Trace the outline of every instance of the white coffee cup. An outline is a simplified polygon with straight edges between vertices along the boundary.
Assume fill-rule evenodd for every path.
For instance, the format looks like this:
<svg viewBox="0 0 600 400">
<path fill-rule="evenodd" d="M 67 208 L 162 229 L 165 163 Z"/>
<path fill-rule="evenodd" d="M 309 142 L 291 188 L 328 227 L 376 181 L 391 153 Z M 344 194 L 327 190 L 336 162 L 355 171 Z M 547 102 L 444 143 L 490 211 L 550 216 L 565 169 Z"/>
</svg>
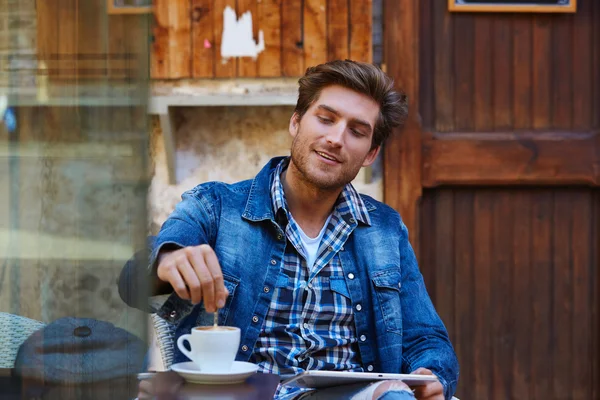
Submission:
<svg viewBox="0 0 600 400">
<path fill-rule="evenodd" d="M 193 328 L 190 334 L 183 334 L 177 340 L 177 345 L 181 352 L 187 356 L 199 368 L 201 372 L 210 373 L 220 373 L 229 372 L 234 361 L 240 344 L 240 329 L 236 327 L 222 326 L 215 327 L 211 326 L 202 326 Z M 192 351 L 188 351 L 182 343 L 187 340 Z"/>
</svg>

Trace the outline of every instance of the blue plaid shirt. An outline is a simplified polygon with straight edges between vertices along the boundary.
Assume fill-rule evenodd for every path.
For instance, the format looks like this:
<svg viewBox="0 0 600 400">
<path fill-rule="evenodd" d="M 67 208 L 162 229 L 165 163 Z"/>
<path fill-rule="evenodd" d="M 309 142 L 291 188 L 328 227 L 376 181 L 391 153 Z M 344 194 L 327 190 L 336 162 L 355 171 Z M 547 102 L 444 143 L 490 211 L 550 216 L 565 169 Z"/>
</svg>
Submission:
<svg viewBox="0 0 600 400">
<path fill-rule="evenodd" d="M 271 182 L 271 194 L 272 204 L 277 221 L 284 229 L 287 239 L 282 268 L 268 312 L 250 361 L 259 365 L 260 372 L 273 373 L 283 375 L 296 374 L 305 370 L 332 370 L 363 371 L 358 350 L 352 304 L 344 279 L 343 267 L 337 254 L 343 246 L 353 229 L 351 225 L 357 221 L 370 225 L 368 212 L 361 198 L 351 184 L 346 185 L 339 197 L 323 236 L 315 263 L 312 267 L 307 266 L 306 254 L 301 242 L 299 227 L 288 209 L 280 177 L 281 172 L 287 167 L 289 159 L 284 159 L 275 170 Z"/>
</svg>

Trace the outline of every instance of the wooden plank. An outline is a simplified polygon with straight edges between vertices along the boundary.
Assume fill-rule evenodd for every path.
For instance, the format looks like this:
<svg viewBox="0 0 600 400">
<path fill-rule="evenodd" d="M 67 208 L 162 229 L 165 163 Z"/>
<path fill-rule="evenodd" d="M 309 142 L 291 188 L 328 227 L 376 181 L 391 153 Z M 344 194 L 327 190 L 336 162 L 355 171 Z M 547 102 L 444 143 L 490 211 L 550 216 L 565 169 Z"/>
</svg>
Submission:
<svg viewBox="0 0 600 400">
<path fill-rule="evenodd" d="M 474 205 L 475 191 L 468 189 L 455 190 L 454 206 L 454 220 L 459 221 L 464 221 L 464 223 L 456 223 L 453 227 L 452 237 L 454 242 L 454 256 L 455 282 L 454 315 L 455 335 L 450 338 L 455 348 L 461 367 L 461 377 L 456 393 L 461 396 L 471 391 L 471 386 L 474 379 L 474 350 L 473 346 L 475 335 L 472 325 L 475 315 L 475 305 L 474 290 L 475 284 L 474 280 L 475 268 L 473 257 L 473 249 L 475 245 L 474 226 Z M 424 239 L 423 244 L 428 241 Z M 434 254 L 435 249 L 431 249 Z"/>
<path fill-rule="evenodd" d="M 155 0 L 155 6 L 151 58 L 151 78 L 156 79 L 166 79 L 170 78 L 170 52 L 169 27 L 170 13 L 169 0 Z"/>
<path fill-rule="evenodd" d="M 591 250 L 591 259 L 589 272 L 590 276 L 589 283 L 589 289 L 591 293 L 589 299 L 590 303 L 591 335 L 592 340 L 591 347 L 591 379 L 594 383 L 591 392 L 591 398 L 598 398 L 600 395 L 600 383 L 596 378 L 600 373 L 600 337 L 600 274 L 598 268 L 593 267 L 600 264 L 600 246 L 595 245 Z M 600 243 L 600 190 L 595 190 L 592 195 L 592 216 L 591 220 L 592 232 L 591 243 Z M 595 9 L 600 12 L 600 7 Z"/>
<path fill-rule="evenodd" d="M 520 16 L 513 19 L 513 35 L 514 39 L 513 54 L 513 62 L 512 67 L 514 80 L 513 95 L 513 113 L 514 117 L 513 122 L 514 129 L 522 130 L 532 128 L 532 37 L 532 19 L 528 16 Z"/>
<path fill-rule="evenodd" d="M 534 15 L 533 38 L 533 121 L 533 127 L 537 129 L 548 129 L 551 125 L 551 117 L 550 119 L 551 105 L 550 100 L 552 95 L 551 90 L 552 86 L 551 73 L 552 60 L 551 57 L 551 35 L 552 17 L 544 15 Z"/>
<path fill-rule="evenodd" d="M 93 1 L 79 1 L 77 11 L 78 37 L 80 38 L 77 44 L 77 54 L 82 56 L 78 63 L 77 71 L 80 78 L 83 77 L 102 83 L 106 80 L 108 73 L 107 69 L 108 65 L 107 60 L 108 56 L 107 52 L 108 48 L 106 40 L 107 15 L 105 11 L 105 3 L 97 0 Z"/>
<path fill-rule="evenodd" d="M 600 186 L 600 131 L 579 133 L 570 132 L 542 133 L 535 132 L 525 133 L 452 133 L 434 134 L 423 143 L 423 186 L 428 187 L 450 184 L 484 185 L 491 184 L 546 184 L 550 185 L 573 184 Z M 475 169 L 473 161 L 477 160 Z"/>
<path fill-rule="evenodd" d="M 253 36 L 254 41 L 258 43 L 258 23 L 257 0 L 237 0 L 237 13 L 239 19 L 245 12 L 250 12 L 252 16 Z M 258 75 L 258 64 L 256 59 L 249 57 L 239 57 L 237 67 L 237 76 L 253 78 Z"/>
<path fill-rule="evenodd" d="M 562 130 L 570 130 L 572 126 L 573 94 L 572 80 L 573 72 L 571 66 L 573 61 L 572 40 L 572 20 L 571 16 L 556 16 L 553 22 L 552 37 L 552 44 L 553 48 L 552 55 L 553 59 L 552 66 L 552 84 L 553 88 L 552 95 L 551 114 L 552 128 Z M 581 42 L 578 46 L 585 45 Z"/>
<path fill-rule="evenodd" d="M 192 52 L 191 29 L 191 17 L 190 0 L 169 0 L 169 17 L 168 32 L 169 42 L 168 50 L 169 64 L 169 79 L 189 78 L 192 76 Z"/>
<path fill-rule="evenodd" d="M 488 15 L 479 16 L 475 19 L 474 52 L 473 62 L 475 63 L 473 74 L 474 79 L 473 102 L 473 111 L 474 129 L 484 132 L 492 130 L 493 126 L 492 89 L 492 35 L 491 29 L 493 25 L 493 17 Z"/>
<path fill-rule="evenodd" d="M 435 100 L 436 96 L 434 84 L 434 59 L 436 55 L 434 53 L 434 23 L 433 18 L 434 2 L 421 2 L 421 14 L 419 28 L 419 41 L 421 49 L 420 54 L 420 65 L 419 84 L 421 95 L 420 111 L 422 119 L 423 129 L 431 131 L 434 129 L 435 117 Z"/>
<path fill-rule="evenodd" d="M 44 61 L 47 67 L 51 56 L 57 53 L 58 49 L 58 42 L 56 39 L 56 34 L 58 31 L 58 0 L 49 0 L 37 3 L 37 37 L 38 59 L 40 61 Z M 49 71 L 50 81 L 54 75 L 50 75 Z"/>
<path fill-rule="evenodd" d="M 513 43 L 512 30 L 512 21 L 510 17 L 505 15 L 497 15 L 494 20 L 493 29 L 493 42 L 492 46 L 493 50 L 493 98 L 494 130 L 499 131 L 506 131 L 512 129 L 512 89 L 513 85 L 512 78 L 512 47 Z"/>
<path fill-rule="evenodd" d="M 571 217 L 568 229 L 570 242 L 562 245 L 570 249 L 571 256 L 569 261 L 572 266 L 572 285 L 570 289 L 572 297 L 572 321 L 570 332 L 566 332 L 571 339 L 569 360 L 573 360 L 569 371 L 571 375 L 570 384 L 572 391 L 569 396 L 578 400 L 597 398 L 593 393 L 593 388 L 598 386 L 597 380 L 593 374 L 593 355 L 594 342 L 598 342 L 598 336 L 593 333 L 594 310 L 597 309 L 597 303 L 593 303 L 594 293 L 598 291 L 597 280 L 593 279 L 598 263 L 594 263 L 593 251 L 600 249 L 597 233 L 593 231 L 600 225 L 600 221 L 594 219 L 594 203 L 598 209 L 598 202 L 593 203 L 593 192 L 588 190 L 578 190 L 572 194 L 571 209 L 567 211 Z"/>
<path fill-rule="evenodd" d="M 404 129 L 401 135 L 397 132 L 393 132 L 384 149 L 384 178 L 385 184 L 384 201 L 400 213 L 412 237 L 411 243 L 415 249 L 415 253 L 419 255 L 419 228 L 418 224 L 419 218 L 418 202 L 421 196 L 421 128 L 418 115 L 419 95 L 419 64 L 418 27 L 419 3 L 411 0 L 386 0 L 384 4 L 385 16 L 384 23 L 386 27 L 384 59 L 388 73 L 395 81 L 396 87 L 402 89 L 409 98 L 409 115 Z"/>
<path fill-rule="evenodd" d="M 552 255 L 553 291 L 552 295 L 553 325 L 557 327 L 571 327 L 580 323 L 572 319 L 573 307 L 573 281 L 571 264 L 572 260 L 571 245 L 571 215 L 573 210 L 572 193 L 566 190 L 557 190 L 554 194 L 554 210 L 552 232 Z M 573 385 L 571 380 L 572 366 L 578 362 L 572 362 L 574 355 L 571 350 L 572 338 L 572 329 L 559 329 L 559 333 L 552 338 L 553 358 L 552 367 L 553 385 L 551 394 L 557 398 L 567 398 L 571 397 Z M 584 230 L 585 225 L 576 228 Z"/>
<path fill-rule="evenodd" d="M 532 361 L 531 382 L 531 399 L 546 399 L 553 398 L 551 360 L 553 356 L 552 339 L 554 329 L 561 330 L 552 324 L 551 306 L 552 300 L 552 263 L 551 250 L 552 242 L 551 235 L 553 231 L 552 220 L 553 210 L 552 203 L 552 192 L 545 190 L 536 193 L 532 200 L 532 249 L 532 273 L 535 278 L 535 285 L 531 286 L 532 294 L 532 323 L 530 357 Z"/>
<path fill-rule="evenodd" d="M 592 20 L 594 21 L 593 25 L 592 42 L 592 71 L 600 71 L 600 46 L 597 45 L 600 43 L 600 3 L 594 0 L 593 5 L 593 15 Z M 600 78 L 597 73 L 593 75 L 593 81 L 591 82 L 593 86 L 593 106 L 592 110 L 600 110 Z M 596 111 L 593 111 L 594 116 L 593 127 L 600 127 L 600 113 Z"/>
<path fill-rule="evenodd" d="M 214 20 L 213 11 L 213 0 L 192 0 L 192 19 L 191 23 L 192 35 L 192 74 L 194 78 L 210 78 L 214 76 L 214 48 L 215 44 L 214 35 L 214 28 L 213 24 Z"/>
<path fill-rule="evenodd" d="M 454 129 L 458 131 L 469 131 L 473 130 L 473 97 L 474 87 L 474 61 L 476 57 L 474 53 L 474 19 L 472 15 L 466 14 L 454 15 L 454 46 L 453 69 L 455 78 L 454 97 Z"/>
<path fill-rule="evenodd" d="M 373 7 L 372 0 L 350 0 L 350 24 L 348 28 L 350 37 L 350 59 L 358 61 L 373 63 L 373 57 L 372 12 Z M 331 17 L 328 22 L 331 23 Z"/>
<path fill-rule="evenodd" d="M 76 57 L 78 45 L 77 44 L 78 37 L 77 32 L 77 0 L 60 0 L 59 3 L 58 17 L 60 22 L 58 25 L 58 44 L 57 55 L 58 53 L 59 76 L 62 81 L 66 81 L 72 83 L 76 82 L 77 59 Z"/>
<path fill-rule="evenodd" d="M 513 207 L 514 201 L 511 192 L 506 190 L 494 190 L 494 196 L 491 202 L 492 233 L 492 255 L 493 265 L 490 272 L 491 280 L 493 284 L 491 288 L 491 301 L 494 317 L 490 319 L 491 328 L 494 333 L 491 338 L 492 356 L 492 386 L 493 398 L 500 398 L 505 399 L 510 398 L 510 392 L 512 371 L 507 367 L 512 366 L 512 350 L 514 346 L 514 327 L 512 321 L 514 317 L 511 313 L 510 307 L 506 307 L 507 294 L 511 292 L 512 280 L 512 274 L 517 273 L 512 266 L 512 254 L 513 250 L 512 233 L 515 222 L 513 215 Z"/>
<path fill-rule="evenodd" d="M 284 1 L 281 8 L 282 54 L 282 72 L 284 76 L 300 76 L 304 74 L 305 67 L 304 64 L 304 48 L 302 32 L 302 26 L 303 10 L 301 2 L 294 2 Z"/>
<path fill-rule="evenodd" d="M 261 0 L 258 4 L 258 28 L 264 32 L 265 50 L 259 54 L 258 61 L 258 75 L 261 77 L 278 77 L 282 75 L 282 37 L 281 18 L 282 0 Z"/>
<path fill-rule="evenodd" d="M 474 335 L 472 344 L 474 349 L 473 375 L 474 381 L 470 386 L 472 399 L 492 399 L 490 380 L 492 368 L 491 362 L 492 358 L 492 344 L 490 339 L 493 335 L 491 326 L 493 307 L 491 301 L 492 283 L 491 271 L 493 262 L 492 255 L 492 219 L 489 210 L 494 195 L 492 191 L 484 189 L 476 192 L 474 203 L 474 238 L 473 249 L 474 275 L 473 287 L 475 307 L 472 324 Z"/>
<path fill-rule="evenodd" d="M 453 228 L 457 222 L 454 218 L 454 194 L 453 190 L 447 189 L 438 191 L 435 201 L 434 215 L 435 215 L 434 227 L 435 253 L 435 264 L 429 265 L 435 272 L 435 285 L 433 289 L 435 294 L 435 306 L 438 313 L 444 322 L 451 337 L 455 337 L 455 327 L 453 315 L 455 311 L 453 305 L 455 300 L 454 293 L 455 278 L 454 263 L 454 255 Z"/>
<path fill-rule="evenodd" d="M 350 51 L 349 44 L 349 30 L 352 25 L 349 25 L 349 15 L 348 0 L 328 0 L 327 7 L 327 61 L 338 60 L 344 60 L 349 58 Z M 357 38 L 364 41 L 365 32 L 356 32 L 357 35 L 362 35 Z M 358 61 L 365 61 L 363 60 L 355 60 Z"/>
<path fill-rule="evenodd" d="M 231 7 L 234 10 L 236 10 L 236 0 L 214 0 L 214 11 L 213 16 L 214 20 L 213 22 L 215 43 L 214 48 L 215 76 L 219 78 L 231 78 L 237 76 L 237 58 L 232 58 L 226 59 L 221 56 L 221 46 L 222 40 L 224 11 L 227 6 Z"/>
<path fill-rule="evenodd" d="M 573 55 L 571 71 L 577 71 L 571 74 L 573 81 L 572 85 L 573 97 L 573 106 L 572 125 L 574 130 L 584 130 L 592 128 L 593 113 L 592 109 L 593 101 L 593 85 L 589 84 L 594 81 L 594 79 L 598 80 L 597 75 L 592 73 L 592 60 L 594 48 L 598 42 L 594 42 L 592 36 L 593 14 L 592 1 L 581 1 L 579 5 L 579 12 L 574 16 L 573 27 L 573 35 L 571 44 Z"/>
<path fill-rule="evenodd" d="M 513 233 L 511 237 L 513 245 L 513 264 L 512 287 L 510 299 L 510 309 L 514 319 L 513 333 L 514 337 L 514 345 L 512 351 L 512 367 L 506 366 L 512 370 L 512 392 L 510 398 L 516 399 L 521 398 L 532 398 L 529 394 L 531 386 L 531 365 L 532 361 L 529 354 L 532 340 L 536 340 L 531 336 L 531 307 L 524 306 L 532 303 L 532 288 L 535 283 L 535 278 L 531 273 L 532 218 L 531 203 L 531 195 L 529 191 L 520 190 L 515 193 L 513 205 L 514 215 Z"/>
<path fill-rule="evenodd" d="M 453 34 L 454 30 L 454 21 L 446 9 L 444 3 L 435 1 L 434 16 L 434 43 L 435 65 L 434 77 L 435 97 L 435 131 L 440 132 L 446 132 L 454 130 L 454 76 L 453 72 L 454 42 Z"/>
<path fill-rule="evenodd" d="M 313 66 L 323 63 L 327 61 L 327 9 L 326 11 L 327 0 L 304 0 L 303 19 L 303 29 L 304 37 L 303 41 L 305 50 L 304 55 L 304 63 L 307 68 Z"/>
</svg>

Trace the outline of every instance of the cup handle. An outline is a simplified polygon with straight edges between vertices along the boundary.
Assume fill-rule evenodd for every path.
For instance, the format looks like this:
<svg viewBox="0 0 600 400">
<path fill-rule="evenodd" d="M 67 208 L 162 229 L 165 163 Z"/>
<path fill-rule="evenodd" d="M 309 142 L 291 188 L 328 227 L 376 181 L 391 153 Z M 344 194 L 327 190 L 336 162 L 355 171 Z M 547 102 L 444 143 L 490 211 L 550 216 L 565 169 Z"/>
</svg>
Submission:
<svg viewBox="0 0 600 400">
<path fill-rule="evenodd" d="M 188 338 L 191 337 L 191 334 L 182 334 L 177 340 L 177 346 L 181 352 L 185 355 L 191 360 L 193 361 L 192 354 L 193 353 L 189 351 L 184 347 L 183 342 L 184 340 L 188 340 L 191 348 L 191 344 Z"/>
</svg>

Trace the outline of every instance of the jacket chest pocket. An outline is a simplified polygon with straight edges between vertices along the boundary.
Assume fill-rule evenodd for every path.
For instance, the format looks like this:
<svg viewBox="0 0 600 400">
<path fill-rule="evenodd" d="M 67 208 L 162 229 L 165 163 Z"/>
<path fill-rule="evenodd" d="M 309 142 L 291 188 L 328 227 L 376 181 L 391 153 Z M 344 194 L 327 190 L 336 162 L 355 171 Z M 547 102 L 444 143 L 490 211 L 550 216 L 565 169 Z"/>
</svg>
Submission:
<svg viewBox="0 0 600 400">
<path fill-rule="evenodd" d="M 227 319 L 236 290 L 240 282 L 238 278 L 224 274 L 224 285 L 228 291 L 229 295 L 223 308 L 219 310 L 218 323 L 221 325 L 228 325 Z M 206 312 L 203 301 L 200 305 L 201 310 L 196 321 L 196 326 L 203 326 L 212 325 L 214 322 L 214 314 Z"/>
<path fill-rule="evenodd" d="M 402 315 L 400 294 L 401 284 L 401 275 L 398 267 L 393 267 L 395 268 L 382 271 L 373 276 L 372 280 L 379 305 L 383 318 L 385 326 L 387 331 L 402 334 Z"/>
</svg>

